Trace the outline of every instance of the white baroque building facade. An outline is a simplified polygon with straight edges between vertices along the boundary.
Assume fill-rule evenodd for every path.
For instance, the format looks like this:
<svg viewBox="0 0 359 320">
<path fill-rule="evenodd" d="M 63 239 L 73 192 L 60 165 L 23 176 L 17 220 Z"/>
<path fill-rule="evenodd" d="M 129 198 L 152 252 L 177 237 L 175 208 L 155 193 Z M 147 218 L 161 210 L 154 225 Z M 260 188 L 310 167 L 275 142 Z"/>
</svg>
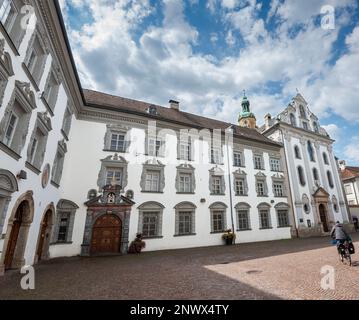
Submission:
<svg viewBox="0 0 359 320">
<path fill-rule="evenodd" d="M 331 145 L 333 141 L 323 134 L 314 134 L 313 147 L 315 151 L 316 165 L 304 157 L 305 152 L 295 128 L 280 122 L 285 127 L 284 140 L 280 140 L 277 127 L 269 128 L 263 135 L 255 125 L 255 118 L 249 109 L 249 101 L 244 97 L 238 126 L 180 111 L 179 103 L 171 100 L 168 107 L 160 106 L 83 89 L 80 84 L 57 1 L 2 0 L 0 6 L 0 273 L 51 258 L 67 256 L 125 253 L 137 233 L 142 233 L 147 245 L 145 250 L 156 250 L 218 245 L 223 243 L 221 236 L 228 228 L 235 231 L 238 243 L 284 239 L 297 235 L 297 230 L 317 230 L 320 234 L 327 229 L 319 229 L 320 216 L 315 201 L 322 197 L 328 219 L 328 229 L 333 220 L 348 221 L 335 167 Z M 313 199 L 315 181 L 307 176 L 305 185 L 299 187 L 294 165 L 303 167 L 303 174 L 307 175 L 317 166 L 321 187 Z M 297 143 L 303 158 L 298 160 L 289 152 Z M 331 172 L 333 187 L 325 178 L 327 170 Z M 329 164 L 322 163 L 321 154 L 326 152 Z M 302 212 L 304 202 L 310 205 L 309 213 Z M 311 140 L 313 132 L 305 131 Z"/>
<path fill-rule="evenodd" d="M 340 179 L 339 168 L 333 150 L 334 141 L 320 124 L 318 119 L 309 109 L 308 104 L 299 92 L 293 99 L 286 109 L 273 119 L 269 113 L 265 118 L 265 124 L 261 129 L 262 133 L 273 140 L 283 144 L 289 175 L 291 205 L 294 209 L 296 226 L 299 236 L 310 236 L 328 233 L 337 220 L 352 228 L 342 184 Z"/>
</svg>

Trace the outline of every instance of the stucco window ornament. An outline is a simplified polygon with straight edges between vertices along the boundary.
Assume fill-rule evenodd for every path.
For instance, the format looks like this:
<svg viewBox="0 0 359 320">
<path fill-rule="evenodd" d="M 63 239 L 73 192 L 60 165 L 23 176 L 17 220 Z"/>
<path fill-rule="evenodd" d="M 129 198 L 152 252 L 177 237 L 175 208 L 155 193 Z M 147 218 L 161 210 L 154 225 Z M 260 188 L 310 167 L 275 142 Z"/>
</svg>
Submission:
<svg viewBox="0 0 359 320">
<path fill-rule="evenodd" d="M 51 179 L 51 183 L 56 187 L 57 187 L 61 184 L 60 183 L 62 176 L 64 162 L 66 153 L 67 153 L 67 146 L 64 140 L 62 140 L 58 142 L 58 146 L 54 162 L 52 169 Z"/>
<path fill-rule="evenodd" d="M 42 98 L 46 108 L 47 108 L 49 112 L 52 116 L 54 115 L 54 111 L 57 101 L 60 87 L 62 80 L 62 79 L 59 67 L 53 62 L 49 73 L 47 77 L 47 78 L 44 90 L 42 94 Z"/>
<path fill-rule="evenodd" d="M 224 172 L 220 167 L 216 166 L 210 170 L 209 171 L 209 187 L 211 195 L 224 195 L 225 193 L 225 185 Z"/>
<path fill-rule="evenodd" d="M 275 208 L 277 215 L 277 222 L 278 228 L 290 227 L 289 216 L 289 210 L 290 208 L 288 204 L 283 202 L 276 205 L 275 204 Z"/>
<path fill-rule="evenodd" d="M 241 203 L 236 204 L 235 209 L 236 209 L 237 227 L 237 231 L 244 231 L 251 230 L 251 225 L 250 212 L 251 206 L 247 203 L 243 202 L 239 202 Z"/>
<path fill-rule="evenodd" d="M 233 179 L 235 194 L 237 196 L 248 196 L 248 188 L 247 173 L 240 169 L 233 172 Z"/>
<path fill-rule="evenodd" d="M 287 188 L 285 182 L 285 178 L 283 174 L 277 173 L 273 175 L 272 176 L 272 184 L 273 192 L 275 197 L 286 197 L 287 193 Z"/>
<path fill-rule="evenodd" d="M 15 89 L 5 110 L 4 115 L 0 123 L 0 140 L 2 143 L 0 147 L 5 145 L 7 148 L 3 149 L 5 152 L 10 149 L 13 153 L 13 157 L 20 158 L 20 155 L 25 143 L 29 128 L 29 124 L 32 112 L 36 108 L 35 97 L 30 88 L 30 84 L 18 81 L 15 81 Z"/>
<path fill-rule="evenodd" d="M 16 177 L 9 171 L 8 170 L 0 169 L 0 236 L 1 236 L 9 204 L 11 200 L 12 194 L 17 191 L 18 191 L 18 185 Z"/>
<path fill-rule="evenodd" d="M 147 239 L 154 238 L 162 238 L 163 211 L 165 207 L 161 204 L 157 202 L 152 201 L 144 203 L 138 207 L 139 213 L 138 229 L 138 233 L 141 233 L 143 237 Z"/>
<path fill-rule="evenodd" d="M 53 243 L 61 243 L 65 244 L 72 243 L 72 238 L 74 225 L 75 217 L 76 212 L 79 207 L 73 202 L 69 200 L 61 199 L 58 203 L 56 208 L 57 210 L 56 221 L 53 236 Z"/>
<path fill-rule="evenodd" d="M 17 49 L 19 49 L 21 43 L 26 33 L 26 28 L 22 28 L 22 23 L 23 19 L 27 13 L 22 11 L 21 8 L 25 5 L 29 5 L 31 1 L 27 0 L 4 0 L 0 2 L 0 9 L 2 13 L 0 18 L 2 25 L 6 31 L 11 40 L 11 44 L 14 48 L 15 53 L 17 54 Z"/>
<path fill-rule="evenodd" d="M 27 166 L 36 173 L 39 173 L 44 160 L 49 132 L 52 130 L 51 120 L 48 116 L 46 111 L 45 113 L 39 113 L 38 114 L 34 130 L 32 134 L 28 148 L 27 155 Z"/>
<path fill-rule="evenodd" d="M 211 216 L 211 232 L 214 233 L 221 233 L 227 230 L 227 222 L 226 215 L 227 205 L 221 202 L 215 202 L 209 207 Z"/>
<path fill-rule="evenodd" d="M 130 128 L 127 126 L 120 125 L 114 124 L 110 124 L 112 125 L 107 125 L 106 136 L 105 134 L 104 145 L 104 149 L 105 151 L 109 151 L 121 153 L 128 153 L 129 151 L 131 139 L 130 132 Z"/>
<path fill-rule="evenodd" d="M 260 172 L 255 175 L 256 187 L 257 196 L 262 197 L 267 197 L 268 195 L 268 189 L 266 176 L 264 173 Z"/>
<path fill-rule="evenodd" d="M 140 184 L 142 193 L 143 192 L 162 193 L 165 187 L 165 179 L 164 170 L 165 166 L 161 162 L 156 159 L 151 159 L 146 161 L 143 165 L 143 169 Z"/>
<path fill-rule="evenodd" d="M 197 207 L 192 203 L 190 202 L 182 202 L 175 206 L 175 236 L 188 236 L 195 235 L 195 212 Z"/>
<path fill-rule="evenodd" d="M 128 162 L 124 158 L 120 156 L 116 153 L 101 160 L 101 167 L 98 178 L 97 184 L 100 191 L 107 185 L 115 183 L 121 186 L 122 192 L 126 188 L 128 181 Z"/>
<path fill-rule="evenodd" d="M 257 207 L 259 215 L 259 228 L 262 229 L 270 229 L 272 228 L 272 224 L 270 210 L 271 206 L 267 203 L 260 203 Z"/>
<path fill-rule="evenodd" d="M 72 122 L 73 114 L 72 107 L 71 107 L 69 102 L 68 102 L 64 115 L 61 132 L 63 135 L 66 141 L 68 141 Z"/>
<path fill-rule="evenodd" d="M 5 51 L 5 41 L 4 39 L 0 39 L 0 109 L 1 107 L 4 96 L 5 91 L 8 81 L 9 78 L 14 75 L 11 58 L 9 53 Z"/>
<path fill-rule="evenodd" d="M 38 23 L 35 29 L 29 42 L 26 54 L 23 65 L 24 70 L 32 83 L 36 91 L 40 91 L 39 86 L 42 77 L 44 73 L 47 57 L 49 53 L 49 46 L 47 40 L 47 38 Z"/>
<path fill-rule="evenodd" d="M 178 193 L 194 193 L 195 191 L 196 186 L 195 179 L 195 168 L 192 166 L 188 164 L 181 164 L 181 165 L 177 167 L 177 172 L 175 184 L 177 192 Z"/>
</svg>

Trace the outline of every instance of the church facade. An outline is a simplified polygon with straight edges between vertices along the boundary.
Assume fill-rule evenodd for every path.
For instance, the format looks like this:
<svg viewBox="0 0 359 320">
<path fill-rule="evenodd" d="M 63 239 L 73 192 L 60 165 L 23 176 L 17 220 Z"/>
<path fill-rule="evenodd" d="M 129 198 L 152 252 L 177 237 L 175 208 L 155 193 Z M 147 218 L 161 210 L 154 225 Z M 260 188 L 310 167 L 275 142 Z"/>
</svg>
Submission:
<svg viewBox="0 0 359 320">
<path fill-rule="evenodd" d="M 297 95 L 291 108 L 284 112 L 280 121 L 267 120 L 264 132 L 257 128 L 255 115 L 251 112 L 249 101 L 244 95 L 238 125 L 207 118 L 181 111 L 180 104 L 172 99 L 166 107 L 83 89 L 80 84 L 68 41 L 58 2 L 42 0 L 7 0 L 0 3 L 0 273 L 51 258 L 78 255 L 126 254 L 129 244 L 140 232 L 146 242 L 146 250 L 157 250 L 219 245 L 223 244 L 222 234 L 230 228 L 236 235 L 236 243 L 286 239 L 300 235 L 325 234 L 335 220 L 349 221 L 331 146 L 333 142 L 319 126 L 305 132 L 288 122 L 287 111 L 302 116 L 295 103 L 306 105 Z M 305 180 L 304 185 L 298 185 L 296 166 L 301 167 Z M 303 157 L 297 160 L 291 151 L 297 144 Z M 301 139 L 304 135 L 312 144 L 312 150 Z M 309 109 L 305 109 L 307 120 L 314 118 Z M 316 167 L 318 177 L 310 177 Z"/>
</svg>

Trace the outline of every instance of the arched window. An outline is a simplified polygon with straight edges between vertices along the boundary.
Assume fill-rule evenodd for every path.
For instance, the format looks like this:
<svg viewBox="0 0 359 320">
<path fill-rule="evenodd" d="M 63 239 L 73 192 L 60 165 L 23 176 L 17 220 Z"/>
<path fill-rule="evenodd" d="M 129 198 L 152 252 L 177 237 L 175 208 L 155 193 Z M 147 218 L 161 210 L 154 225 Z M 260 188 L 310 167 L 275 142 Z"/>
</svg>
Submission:
<svg viewBox="0 0 359 320">
<path fill-rule="evenodd" d="M 226 217 L 226 213 L 227 205 L 221 202 L 218 202 L 214 203 L 209 207 L 211 215 L 211 231 L 212 233 L 223 232 L 227 229 Z"/>
<path fill-rule="evenodd" d="M 307 214 L 309 214 L 311 210 L 310 203 L 310 201 L 307 195 L 305 194 L 303 194 L 302 199 L 304 212 Z"/>
<path fill-rule="evenodd" d="M 314 154 L 314 150 L 311 142 L 309 140 L 307 144 L 308 149 L 308 153 L 310 161 L 315 162 Z"/>
<path fill-rule="evenodd" d="M 296 146 L 294 147 L 295 155 L 296 159 L 301 159 L 301 156 L 300 151 L 298 146 Z"/>
<path fill-rule="evenodd" d="M 334 185 L 332 175 L 330 171 L 327 171 L 327 175 L 329 186 L 332 188 L 334 188 Z"/>
<path fill-rule="evenodd" d="M 314 180 L 319 182 L 319 177 L 318 170 L 315 168 L 313 168 L 313 176 Z"/>
<path fill-rule="evenodd" d="M 313 127 L 315 132 L 318 133 L 319 132 L 319 128 L 317 122 L 313 122 Z"/>
<path fill-rule="evenodd" d="M 300 114 L 301 118 L 307 119 L 306 118 L 306 113 L 304 107 L 301 105 L 300 104 L 299 111 L 300 109 Z"/>
<path fill-rule="evenodd" d="M 302 186 L 305 186 L 306 184 L 305 176 L 304 175 L 304 171 L 302 167 L 300 165 L 298 168 L 298 173 L 299 181 Z"/>
<path fill-rule="evenodd" d="M 138 230 L 144 238 L 162 237 L 162 228 L 163 212 L 164 206 L 157 202 L 151 201 L 142 204 L 138 207 L 139 213 L 139 223 Z"/>
<path fill-rule="evenodd" d="M 175 206 L 176 215 L 175 222 L 175 236 L 195 235 L 195 213 L 196 207 L 193 203 L 189 202 L 182 202 Z"/>
<path fill-rule="evenodd" d="M 296 126 L 296 118 L 294 114 L 292 113 L 290 113 L 290 122 L 292 126 Z"/>
<path fill-rule="evenodd" d="M 323 159 L 325 164 L 328 165 L 329 165 L 328 157 L 326 153 L 324 151 L 323 155 Z"/>
</svg>

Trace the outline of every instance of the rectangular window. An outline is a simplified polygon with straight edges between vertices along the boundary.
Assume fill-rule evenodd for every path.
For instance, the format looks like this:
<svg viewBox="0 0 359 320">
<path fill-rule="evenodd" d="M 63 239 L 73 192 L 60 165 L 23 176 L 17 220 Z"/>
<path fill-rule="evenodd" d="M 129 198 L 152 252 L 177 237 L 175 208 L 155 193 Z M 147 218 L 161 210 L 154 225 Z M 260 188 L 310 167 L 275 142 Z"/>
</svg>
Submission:
<svg viewBox="0 0 359 320">
<path fill-rule="evenodd" d="M 8 146 L 10 146 L 13 138 L 18 120 L 18 116 L 13 113 L 11 113 L 8 123 L 5 135 L 4 143 Z"/>
<path fill-rule="evenodd" d="M 179 192 L 188 193 L 192 192 L 191 183 L 191 174 L 180 174 L 179 179 Z"/>
<path fill-rule="evenodd" d="M 263 157 L 259 155 L 255 155 L 254 158 L 254 163 L 255 169 L 262 170 L 264 170 L 262 158 Z"/>
<path fill-rule="evenodd" d="M 347 195 L 354 193 L 352 191 L 352 189 L 351 185 L 345 185 L 345 191 Z"/>
<path fill-rule="evenodd" d="M 161 155 L 160 153 L 162 144 L 161 140 L 153 139 L 154 138 L 149 138 L 148 143 L 148 154 L 149 156 L 153 156 L 157 157 Z"/>
<path fill-rule="evenodd" d="M 143 218 L 142 235 L 145 237 L 153 237 L 158 236 L 158 219 L 159 213 L 157 212 L 145 212 L 147 213 L 143 213 Z"/>
<path fill-rule="evenodd" d="M 278 159 L 271 158 L 270 161 L 271 171 L 278 172 L 280 172 L 281 171 L 280 160 Z"/>
<path fill-rule="evenodd" d="M 33 138 L 31 145 L 29 161 L 32 165 L 34 162 L 34 161 L 36 150 L 38 144 L 38 140 L 35 138 Z"/>
<path fill-rule="evenodd" d="M 126 135 L 122 134 L 113 133 L 111 136 L 111 141 L 110 150 L 112 151 L 123 152 L 127 151 L 125 149 L 125 136 Z"/>
<path fill-rule="evenodd" d="M 106 185 L 112 185 L 113 182 L 116 182 L 116 184 L 121 186 L 122 184 L 122 169 L 116 168 L 109 168 L 107 169 L 106 180 Z"/>
<path fill-rule="evenodd" d="M 28 70 L 37 84 L 39 84 L 41 77 L 43 73 L 43 67 L 46 61 L 46 54 L 43 49 L 39 39 L 39 35 L 38 31 L 34 31 L 38 33 L 34 37 L 33 43 L 29 45 L 31 45 L 30 50 L 27 54 L 28 54 L 27 59 L 25 63 Z"/>
<path fill-rule="evenodd" d="M 270 219 L 268 210 L 260 210 L 260 228 L 262 229 L 266 229 L 270 228 Z"/>
<path fill-rule="evenodd" d="M 224 231 L 224 212 L 222 211 L 213 211 L 212 214 L 213 232 L 220 232 Z"/>
<path fill-rule="evenodd" d="M 242 154 L 238 152 L 235 152 L 234 155 L 234 166 L 239 167 L 243 166 L 242 165 Z"/>
<path fill-rule="evenodd" d="M 211 162 L 215 164 L 222 164 L 222 160 L 221 149 L 217 148 L 213 148 L 212 150 L 211 148 Z"/>
<path fill-rule="evenodd" d="M 303 127 L 305 130 L 309 130 L 309 128 L 307 122 L 303 122 Z"/>
<path fill-rule="evenodd" d="M 249 221 L 249 217 L 248 212 L 247 210 L 239 210 L 237 214 L 238 214 L 238 230 L 246 230 L 250 229 Z"/>
<path fill-rule="evenodd" d="M 265 189 L 264 182 L 260 181 L 258 182 L 257 183 L 257 195 L 260 196 L 265 196 Z"/>
<path fill-rule="evenodd" d="M 192 233 L 192 212 L 179 212 L 179 215 L 178 220 L 179 218 L 178 224 L 179 222 L 178 229 L 179 235 L 193 234 Z"/>
<path fill-rule="evenodd" d="M 187 142 L 181 142 L 180 144 L 179 153 L 180 153 L 179 157 L 181 160 L 185 160 L 190 161 L 191 159 L 191 144 L 190 142 L 186 143 Z"/>
<path fill-rule="evenodd" d="M 236 195 L 243 195 L 241 196 L 245 195 L 244 180 L 245 179 L 236 179 L 235 182 L 235 189 Z"/>
<path fill-rule="evenodd" d="M 62 213 L 60 218 L 60 222 L 59 227 L 58 237 L 57 241 L 60 242 L 66 242 L 67 240 L 67 235 L 69 227 L 70 217 L 70 213 Z"/>
<path fill-rule="evenodd" d="M 286 210 L 278 210 L 278 227 L 287 227 L 289 226 L 288 215 L 288 211 Z"/>
<path fill-rule="evenodd" d="M 11 0 L 2 0 L 4 1 L 0 1 L 1 5 L 0 6 L 0 19 L 5 28 L 9 33 L 12 28 L 16 17 L 17 12 L 16 8 L 13 4 Z"/>
<path fill-rule="evenodd" d="M 218 176 L 213 176 L 212 189 L 212 193 L 215 194 L 221 194 L 222 192 L 222 177 Z"/>
<path fill-rule="evenodd" d="M 273 184 L 274 192 L 275 197 L 283 197 L 284 195 L 283 188 L 283 184 L 281 183 L 275 183 Z"/>
<path fill-rule="evenodd" d="M 156 171 L 147 171 L 146 176 L 146 178 L 145 191 L 154 192 L 158 192 L 159 190 L 159 183 L 160 173 Z"/>
</svg>

